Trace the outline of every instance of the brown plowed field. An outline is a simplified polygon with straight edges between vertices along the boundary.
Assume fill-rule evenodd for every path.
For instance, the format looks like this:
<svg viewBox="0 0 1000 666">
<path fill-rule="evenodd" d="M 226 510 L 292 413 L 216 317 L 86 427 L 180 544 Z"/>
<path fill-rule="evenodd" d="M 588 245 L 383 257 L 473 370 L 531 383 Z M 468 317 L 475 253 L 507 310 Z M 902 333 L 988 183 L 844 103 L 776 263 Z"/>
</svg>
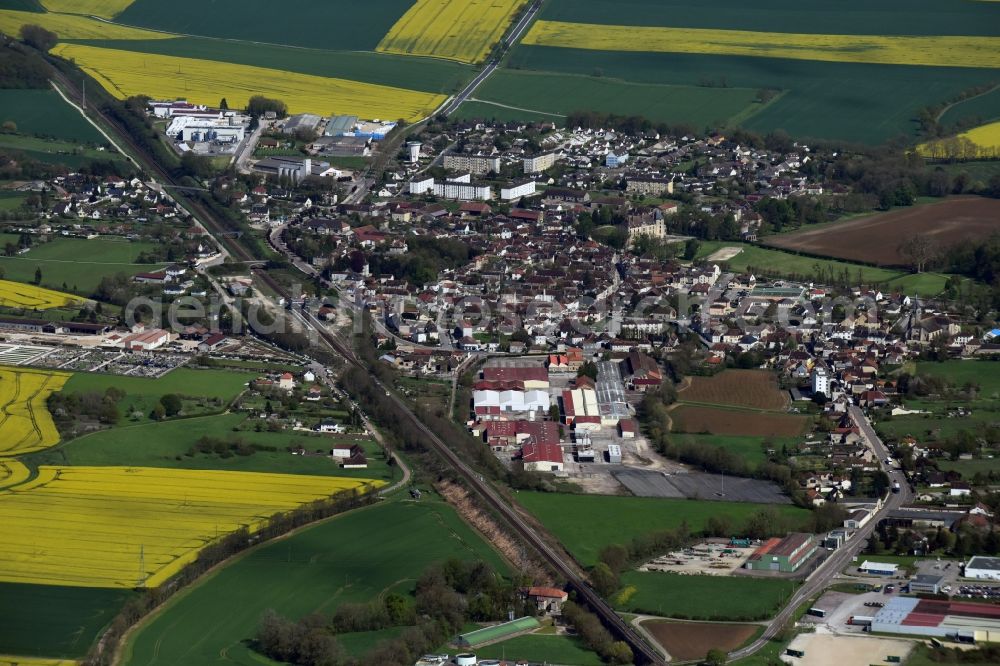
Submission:
<svg viewBox="0 0 1000 666">
<path fill-rule="evenodd" d="M 731 435 L 793 437 L 803 433 L 810 419 L 804 416 L 775 413 L 743 411 L 681 404 L 670 412 L 674 432 L 701 433 L 705 432 L 717 435 Z"/>
<path fill-rule="evenodd" d="M 903 266 L 907 261 L 898 252 L 899 245 L 908 237 L 917 234 L 929 236 L 943 248 L 964 240 L 984 238 L 1000 231 L 1000 200 L 980 197 L 954 197 L 941 202 L 899 209 L 886 213 L 769 237 L 763 241 L 765 245 L 788 250 L 885 266 Z"/>
<path fill-rule="evenodd" d="M 703 659 L 710 649 L 717 648 L 729 652 L 741 646 L 753 636 L 757 628 L 753 625 L 740 624 L 684 623 L 654 620 L 642 622 L 642 626 L 663 646 L 675 661 Z"/>
<path fill-rule="evenodd" d="M 788 402 L 787 392 L 779 390 L 776 375 L 766 370 L 745 370 L 729 369 L 711 377 L 692 377 L 689 385 L 678 392 L 679 402 L 702 403 L 737 406 L 755 409 L 774 410 L 786 409 Z"/>
</svg>

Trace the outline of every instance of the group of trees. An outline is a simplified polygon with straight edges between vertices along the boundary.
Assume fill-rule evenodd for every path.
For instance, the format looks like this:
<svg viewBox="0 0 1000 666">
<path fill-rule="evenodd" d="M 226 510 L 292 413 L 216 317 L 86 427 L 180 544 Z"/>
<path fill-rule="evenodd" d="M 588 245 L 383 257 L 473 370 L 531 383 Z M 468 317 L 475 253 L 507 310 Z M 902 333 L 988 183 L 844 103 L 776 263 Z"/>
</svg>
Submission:
<svg viewBox="0 0 1000 666">
<path fill-rule="evenodd" d="M 634 656 L 630 647 L 623 641 L 615 641 L 613 636 L 603 625 L 598 617 L 579 604 L 569 601 L 563 605 L 562 612 L 564 619 L 575 628 L 578 635 L 583 643 L 590 649 L 595 652 L 606 662 L 612 664 L 628 664 L 632 663 Z"/>
<path fill-rule="evenodd" d="M 66 392 L 62 391 L 52 393 L 48 398 L 47 407 L 53 418 L 58 430 L 65 435 L 71 436 L 86 428 L 87 422 L 110 426 L 116 425 L 122 416 L 118 405 L 125 396 L 125 392 L 115 387 L 110 387 L 105 391 Z"/>
<path fill-rule="evenodd" d="M 43 59 L 32 53 L 3 33 L 0 33 L 0 88 L 8 89 L 13 88 L 21 89 L 26 88 L 40 89 L 49 87 L 48 81 L 51 76 L 51 69 Z M 34 31 L 29 29 L 29 35 L 33 37 Z"/>
<path fill-rule="evenodd" d="M 442 564 L 429 567 L 419 578 L 412 598 L 394 593 L 368 603 L 341 604 L 331 617 L 313 614 L 294 622 L 281 617 L 272 611 L 266 612 L 258 628 L 254 648 L 269 658 L 302 666 L 352 666 L 362 662 L 346 654 L 336 637 L 340 633 L 383 630 L 392 627 L 405 627 L 398 637 L 381 642 L 364 657 L 363 663 L 376 663 L 388 666 L 408 666 L 421 656 L 451 639 L 467 622 L 506 620 L 508 609 L 516 608 L 518 614 L 530 614 L 531 608 L 520 601 L 514 581 L 503 579 L 485 562 L 450 559 Z"/>
</svg>

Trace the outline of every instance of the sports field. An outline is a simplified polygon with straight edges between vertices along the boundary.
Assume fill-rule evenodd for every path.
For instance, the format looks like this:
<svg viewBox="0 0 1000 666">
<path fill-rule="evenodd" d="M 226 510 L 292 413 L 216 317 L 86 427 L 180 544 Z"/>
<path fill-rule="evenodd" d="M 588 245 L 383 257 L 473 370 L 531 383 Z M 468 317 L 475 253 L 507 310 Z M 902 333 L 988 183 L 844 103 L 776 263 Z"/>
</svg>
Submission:
<svg viewBox="0 0 1000 666">
<path fill-rule="evenodd" d="M 292 114 L 308 112 L 324 115 L 363 111 L 364 117 L 418 120 L 429 114 L 444 101 L 444 96 L 343 79 L 329 78 L 293 73 L 275 69 L 206 61 L 190 58 L 135 53 L 130 51 L 64 43 L 56 46 L 52 53 L 74 61 L 114 96 L 121 98 L 142 94 L 165 99 L 184 98 L 196 103 L 216 105 L 223 96 L 233 107 L 245 107 L 250 97 L 259 94 L 283 100 Z"/>
<path fill-rule="evenodd" d="M 62 387 L 68 378 L 67 373 L 29 369 L 0 367 L 0 456 L 17 456 L 50 447 L 60 440 L 46 405 L 49 395 Z M 20 476 L 22 471 L 18 470 L 11 475 Z M 0 475 L 0 485 L 4 484 Z"/>
<path fill-rule="evenodd" d="M 5 538 L 0 547 L 0 581 L 37 584 L 125 588 L 159 586 L 198 556 L 199 550 L 221 536 L 244 527 L 254 532 L 272 515 L 344 491 L 375 488 L 383 483 L 371 480 L 256 473 L 174 470 L 126 467 L 41 467 L 35 480 L 0 492 L 0 515 L 5 526 Z"/>
<path fill-rule="evenodd" d="M 79 299 L 71 295 L 28 284 L 0 279 L 0 307 L 22 308 L 30 310 L 41 310 L 67 306 L 79 301 Z"/>
<path fill-rule="evenodd" d="M 613 597 L 617 610 L 686 619 L 743 621 L 767 619 L 790 598 L 798 584 L 790 580 L 753 578 L 741 576 L 728 576 L 684 575 L 660 572 L 632 572 L 621 575 L 623 592 Z"/>
<path fill-rule="evenodd" d="M 412 7 L 401 17 L 376 47 L 376 51 L 409 55 L 427 56 L 455 60 L 460 62 L 471 63 L 482 61 L 501 38 L 511 22 L 516 11 L 525 4 L 527 0 L 416 0 Z"/>
<path fill-rule="evenodd" d="M 538 519 L 581 564 L 588 566 L 595 564 L 600 550 L 607 545 L 628 543 L 634 538 L 650 532 L 675 529 L 685 521 L 693 533 L 704 531 L 707 521 L 713 516 L 727 519 L 737 533 L 751 516 L 764 508 L 773 509 L 788 521 L 792 529 L 805 525 L 810 517 L 807 510 L 787 505 L 757 505 L 748 503 L 589 495 L 526 492 L 522 491 L 517 494 L 517 501 Z"/>
<path fill-rule="evenodd" d="M 313 612 L 330 614 L 343 602 L 368 602 L 390 592 L 410 595 L 417 578 L 429 564 L 450 558 L 483 559 L 505 574 L 509 570 L 487 544 L 462 521 L 449 506 L 426 495 L 420 502 L 388 502 L 342 515 L 252 551 L 172 599 L 160 613 L 139 627 L 125 647 L 123 663 L 130 666 L 207 666 L 217 664 L 220 654 L 225 654 L 227 663 L 242 666 L 259 666 L 261 659 L 246 646 L 264 610 L 269 608 L 294 619 Z"/>
<path fill-rule="evenodd" d="M 678 401 L 686 403 L 702 403 L 742 407 L 750 409 L 773 410 L 781 410 L 786 408 L 789 400 L 786 392 L 779 390 L 775 373 L 769 371 L 729 369 L 710 377 L 691 377 L 688 384 L 678 392 Z"/>
<path fill-rule="evenodd" d="M 984 239 L 1000 231 L 1000 200 L 978 197 L 953 197 L 938 202 L 897 209 L 887 213 L 856 218 L 849 220 L 767 237 L 764 241 L 768 245 L 787 250 L 888 266 L 906 265 L 906 260 L 899 251 L 901 240 L 906 235 L 919 234 L 929 237 L 940 248 L 963 241 Z"/>
<path fill-rule="evenodd" d="M 89 296 L 95 291 L 102 277 L 122 273 L 130 276 L 143 272 L 151 272 L 163 267 L 167 264 L 139 264 L 134 262 L 141 252 L 154 249 L 154 243 L 130 242 L 118 238 L 105 237 L 88 240 L 72 238 L 56 238 L 50 242 L 35 246 L 26 253 L 12 257 L 0 256 L 0 264 L 7 278 L 23 282 L 33 281 L 37 267 L 42 273 L 41 286 L 60 290 L 66 285 L 66 291 Z"/>
</svg>

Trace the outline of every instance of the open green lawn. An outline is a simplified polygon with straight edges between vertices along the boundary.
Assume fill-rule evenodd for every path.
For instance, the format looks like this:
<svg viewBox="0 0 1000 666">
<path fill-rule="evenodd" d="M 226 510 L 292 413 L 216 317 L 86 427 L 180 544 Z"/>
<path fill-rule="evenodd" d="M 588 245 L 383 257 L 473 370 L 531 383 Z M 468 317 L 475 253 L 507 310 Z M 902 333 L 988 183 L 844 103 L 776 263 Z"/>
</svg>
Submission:
<svg viewBox="0 0 1000 666">
<path fill-rule="evenodd" d="M 473 67 L 447 61 L 350 50 L 323 50 L 328 49 L 350 49 L 343 41 L 327 40 L 317 48 L 307 48 L 191 37 L 178 39 L 160 40 L 109 40 L 86 42 L 99 46 L 137 52 L 194 58 L 270 68 L 311 75 L 347 79 L 428 92 L 448 94 L 459 91 L 465 83 L 476 74 Z M 320 6 L 324 10 L 337 2 L 327 2 Z M 204 12 L 206 8 L 202 3 L 200 11 Z M 343 23 L 354 23 L 354 19 Z"/>
<path fill-rule="evenodd" d="M 528 634 L 479 648 L 474 651 L 480 659 L 500 659 L 529 661 L 533 663 L 545 663 L 569 666 L 599 666 L 603 663 L 597 654 L 585 648 L 579 638 L 561 635 Z"/>
<path fill-rule="evenodd" d="M 101 237 L 96 239 L 61 238 L 34 247 L 25 254 L 12 257 L 0 256 L 0 267 L 4 270 L 6 279 L 24 282 L 33 282 L 36 268 L 40 268 L 42 272 L 41 286 L 61 290 L 65 282 L 68 291 L 83 295 L 93 294 L 102 277 L 123 273 L 127 275 L 155 271 L 166 264 L 136 264 L 135 260 L 141 252 L 154 249 L 154 243 L 132 242 L 116 237 Z"/>
<path fill-rule="evenodd" d="M 767 461 L 767 456 L 762 445 L 765 440 L 765 437 L 747 436 L 707 435 L 701 434 L 676 434 L 672 436 L 672 440 L 680 444 L 688 442 L 697 444 L 722 448 L 736 453 L 749 462 L 755 464 Z M 779 451 L 783 445 L 791 445 L 798 442 L 798 438 L 770 438 L 772 445 Z"/>
<path fill-rule="evenodd" d="M 708 620 L 755 620 L 769 617 L 788 601 L 798 584 L 790 580 L 753 578 L 742 576 L 718 576 L 684 575 L 659 572 L 627 572 L 621 577 L 622 591 L 612 597 L 617 609 L 621 611 L 652 614 L 667 617 Z"/>
<path fill-rule="evenodd" d="M 175 597 L 160 613 L 134 633 L 125 648 L 123 664 L 141 666 L 198 666 L 219 664 L 221 654 L 228 665 L 255 666 L 266 662 L 250 651 L 245 642 L 252 637 L 262 613 L 269 608 L 292 618 L 315 612 L 330 614 L 340 603 L 369 601 L 389 591 L 411 594 L 416 579 L 430 564 L 454 557 L 484 559 L 505 573 L 509 570 L 494 551 L 456 515 L 449 506 L 428 496 L 419 502 L 387 502 L 332 519 L 252 551 Z"/>
<path fill-rule="evenodd" d="M 949 418 L 938 414 L 926 415 L 919 414 L 915 415 L 899 416 L 877 422 L 877 430 L 890 438 L 896 438 L 911 435 L 919 440 L 936 439 L 944 439 L 961 431 L 974 428 L 979 423 L 992 423 L 1000 421 L 1000 413 L 995 411 L 973 410 L 972 416 Z"/>
<path fill-rule="evenodd" d="M 518 502 L 534 515 L 583 566 L 593 566 L 602 547 L 612 544 L 626 544 L 635 537 L 655 531 L 675 529 L 685 520 L 693 532 L 702 531 L 711 516 L 728 518 L 736 531 L 756 512 L 766 506 L 746 503 L 631 497 L 527 492 L 523 491 L 516 495 Z M 809 521 L 810 514 L 807 510 L 787 505 L 767 505 L 787 519 L 792 527 L 800 527 Z"/>
<path fill-rule="evenodd" d="M 95 160 L 103 160 L 124 161 L 125 157 L 115 151 L 100 150 L 84 146 L 74 141 L 42 138 L 20 134 L 0 134 L 0 148 L 19 151 L 40 161 L 57 164 L 64 164 L 70 167 L 78 167 Z"/>
<path fill-rule="evenodd" d="M 104 391 L 109 387 L 121 388 L 127 395 L 125 403 L 132 397 L 153 396 L 158 400 L 161 395 L 168 393 L 175 393 L 185 396 L 194 396 L 220 399 L 226 401 L 232 400 L 245 388 L 245 384 L 255 377 L 252 373 L 222 370 L 198 370 L 186 368 L 178 368 L 157 379 L 92 373 L 75 373 L 63 388 L 65 392 L 82 391 Z"/>
<path fill-rule="evenodd" d="M 83 657 L 99 634 L 119 610 L 130 595 L 129 591 L 92 588 L 0 583 L 0 654 L 14 654 L 27 656 L 64 657 Z"/>
<path fill-rule="evenodd" d="M 207 2 L 200 0 L 176 0 L 170 4 L 158 0 L 137 0 L 116 18 L 118 23 L 190 35 L 315 48 L 329 48 L 332 44 L 346 51 L 371 51 L 412 4 L 412 0 L 382 0 L 376 5 L 363 7 L 350 0 L 326 0 L 319 4 L 311 0 L 287 0 L 279 8 L 267 0 L 243 0 L 235 12 L 231 3 Z"/>
<path fill-rule="evenodd" d="M 738 242 L 706 241 L 701 244 L 697 258 L 704 259 L 722 247 L 742 247 L 742 252 L 724 263 L 730 270 L 740 272 L 751 271 L 759 275 L 769 275 L 820 281 L 832 271 L 837 277 L 845 273 L 854 284 L 881 284 L 910 293 L 916 292 L 926 296 L 939 294 L 947 281 L 947 275 L 931 273 L 917 275 L 895 270 L 860 265 L 841 261 L 815 258 Z"/>
<path fill-rule="evenodd" d="M 32 456 L 31 463 L 40 464 L 111 466 L 118 465 L 179 468 L 340 476 L 380 479 L 390 482 L 399 477 L 399 468 L 386 465 L 381 449 L 371 440 L 358 441 L 365 449 L 369 464 L 367 469 L 341 469 L 336 462 L 325 456 L 305 456 L 293 455 L 285 449 L 290 446 L 301 446 L 311 452 L 317 449 L 328 451 L 332 442 L 344 440 L 330 435 L 314 435 L 298 432 L 258 432 L 240 429 L 246 417 L 241 413 L 210 416 L 125 426 L 90 434 Z M 202 436 L 231 440 L 238 437 L 248 443 L 266 447 L 275 447 L 277 451 L 259 451 L 249 456 L 232 455 L 228 457 L 197 453 L 188 457 L 189 451 Z"/>
<path fill-rule="evenodd" d="M 586 110 L 624 115 L 642 115 L 654 121 L 693 123 L 699 126 L 720 126 L 752 105 L 756 96 L 755 89 L 735 88 L 716 88 L 638 83 L 598 76 L 567 75 L 503 69 L 496 72 L 476 91 L 475 98 L 481 102 L 497 102 L 529 111 L 561 115 L 580 110 Z"/>
<path fill-rule="evenodd" d="M 991 472 L 1000 472 L 1000 457 L 984 458 L 966 460 L 938 460 L 937 463 L 938 468 L 943 471 L 956 471 L 960 473 L 963 478 L 970 479 L 977 473 L 989 474 Z"/>
<path fill-rule="evenodd" d="M 0 211 L 11 211 L 20 207 L 27 197 L 26 193 L 13 191 L 0 191 Z M 10 234 L 11 238 L 11 242 L 16 242 L 17 237 Z M 6 233 L 4 236 L 8 236 Z"/>
<path fill-rule="evenodd" d="M 31 89 L 0 89 L 0 124 L 9 120 L 15 123 L 20 134 L 31 135 L 81 143 L 105 144 L 106 140 L 78 111 L 66 103 L 54 90 L 48 89 L 35 90 Z"/>
<path fill-rule="evenodd" d="M 469 120 L 482 120 L 500 122 L 552 122 L 559 123 L 564 120 L 564 115 L 528 111 L 510 107 L 517 104 L 517 101 L 509 101 L 502 104 L 478 101 L 467 101 L 460 106 L 455 115 L 459 118 Z"/>
<path fill-rule="evenodd" d="M 980 386 L 980 398 L 989 399 L 1000 397 L 1000 362 L 981 360 L 953 360 L 942 362 L 919 362 L 917 366 L 917 374 L 941 377 L 960 388 L 970 382 Z"/>
</svg>

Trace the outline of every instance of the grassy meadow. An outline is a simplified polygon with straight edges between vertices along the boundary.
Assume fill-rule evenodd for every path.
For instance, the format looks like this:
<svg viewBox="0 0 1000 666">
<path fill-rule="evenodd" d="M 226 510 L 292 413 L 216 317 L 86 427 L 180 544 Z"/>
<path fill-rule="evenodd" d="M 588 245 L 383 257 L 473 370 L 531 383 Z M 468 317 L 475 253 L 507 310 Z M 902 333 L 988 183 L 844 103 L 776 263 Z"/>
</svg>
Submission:
<svg viewBox="0 0 1000 666">
<path fill-rule="evenodd" d="M 621 579 L 623 588 L 613 600 L 618 611 L 640 613 L 679 618 L 707 620 L 746 620 L 767 618 L 787 602 L 798 584 L 794 581 L 778 579 L 766 579 L 737 576 L 682 575 L 662 572 L 626 572 Z"/>
<path fill-rule="evenodd" d="M 340 603 L 369 601 L 389 592 L 411 594 L 416 580 L 428 565 L 453 557 L 483 559 L 505 573 L 508 567 L 447 505 L 428 496 L 419 502 L 390 502 L 359 510 L 301 530 L 292 536 L 254 549 L 176 596 L 158 614 L 140 626 L 125 646 L 123 665 L 154 666 L 183 663 L 189 666 L 216 664 L 221 653 L 229 664 L 256 666 L 262 661 L 247 645 L 264 610 L 271 608 L 291 618 L 315 612 L 331 614 Z M 370 641 L 361 640 L 361 647 L 370 647 Z"/>
<path fill-rule="evenodd" d="M 685 521 L 693 533 L 703 530 L 709 518 L 714 516 L 728 519 L 736 532 L 755 513 L 765 508 L 772 508 L 792 525 L 799 528 L 809 521 L 809 511 L 788 505 L 760 505 L 748 503 L 667 499 L 617 496 L 584 495 L 526 492 L 517 493 L 517 501 L 540 521 L 581 564 L 588 566 L 595 564 L 600 550 L 607 545 L 628 543 L 633 538 L 655 531 L 676 529 Z"/>
</svg>

